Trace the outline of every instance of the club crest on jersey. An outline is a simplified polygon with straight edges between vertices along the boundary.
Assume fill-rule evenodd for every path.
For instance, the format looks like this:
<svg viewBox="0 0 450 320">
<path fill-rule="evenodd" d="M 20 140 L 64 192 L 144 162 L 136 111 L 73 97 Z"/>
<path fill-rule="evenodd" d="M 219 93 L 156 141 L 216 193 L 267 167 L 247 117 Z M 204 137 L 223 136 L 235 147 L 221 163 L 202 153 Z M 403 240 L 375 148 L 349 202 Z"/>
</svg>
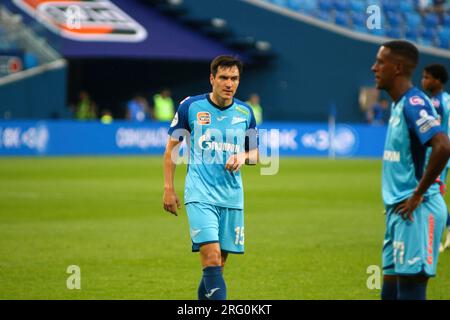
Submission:
<svg viewBox="0 0 450 320">
<path fill-rule="evenodd" d="M 425 106 L 425 100 L 418 96 L 414 96 L 409 99 L 410 104 L 413 105 Z"/>
<path fill-rule="evenodd" d="M 69 1 L 41 0 L 12 0 L 16 5 L 31 16 L 42 23 L 50 30 L 68 39 L 79 41 L 102 41 L 125 42 L 141 42 L 147 38 L 147 33 L 146 29 L 112 2 L 108 0 L 73 0 Z"/>
<path fill-rule="evenodd" d="M 211 122 L 211 116 L 209 112 L 198 112 L 197 115 L 197 123 L 200 125 L 209 125 Z"/>
</svg>

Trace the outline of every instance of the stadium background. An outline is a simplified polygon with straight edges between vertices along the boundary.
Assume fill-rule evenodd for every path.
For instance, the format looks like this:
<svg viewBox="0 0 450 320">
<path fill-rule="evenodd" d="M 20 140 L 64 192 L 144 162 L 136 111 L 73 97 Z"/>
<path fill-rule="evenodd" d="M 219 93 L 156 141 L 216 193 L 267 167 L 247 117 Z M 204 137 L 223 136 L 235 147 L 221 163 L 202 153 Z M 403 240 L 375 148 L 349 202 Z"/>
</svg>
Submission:
<svg viewBox="0 0 450 320">
<path fill-rule="evenodd" d="M 168 123 L 149 121 L 138 123 L 125 120 L 126 102 L 138 91 L 149 97 L 163 87 L 169 87 L 176 102 L 190 95 L 209 91 L 209 63 L 214 56 L 226 53 L 240 56 L 246 64 L 237 97 L 245 100 L 254 91 L 260 95 L 265 119 L 261 127 L 263 146 L 279 146 L 282 157 L 278 175 L 261 177 L 259 169 L 245 168 L 247 254 L 242 257 L 232 257 L 226 275 L 232 299 L 377 299 L 380 291 L 367 289 L 367 267 L 380 264 L 383 220 L 380 192 L 381 155 L 386 126 L 366 124 L 360 98 L 364 88 L 373 88 L 372 66 L 378 46 L 389 38 L 402 38 L 416 42 L 421 52 L 420 64 L 413 80 L 419 86 L 422 67 L 431 63 L 441 63 L 450 68 L 450 16 L 446 4 L 439 13 L 419 10 L 415 1 L 277 0 L 91 1 L 94 5 L 117 6 L 130 18 L 127 41 L 117 41 L 104 35 L 101 40 L 87 40 L 85 31 L 75 38 L 62 34 L 64 22 L 48 1 L 2 1 L 0 15 L 0 200 L 1 256 L 0 297 L 4 299 L 88 298 L 101 299 L 194 299 L 198 273 L 197 257 L 189 253 L 189 236 L 184 213 L 175 221 L 162 210 L 162 155 Z M 111 124 L 73 120 L 73 108 L 81 90 L 88 90 L 100 110 L 109 109 L 115 119 Z M 448 299 L 450 258 L 446 252 L 441 258 L 438 278 L 432 282 L 430 296 L 436 299 Z M 69 290 L 66 286 L 66 267 L 79 264 L 82 272 L 82 290 Z M 381 28 L 369 29 L 366 24 L 370 4 L 381 9 Z M 177 170 L 177 190 L 182 197 L 184 168 Z M 281 130 L 277 142 L 270 138 L 271 129 Z M 108 19 L 96 17 L 105 25 Z"/>
</svg>

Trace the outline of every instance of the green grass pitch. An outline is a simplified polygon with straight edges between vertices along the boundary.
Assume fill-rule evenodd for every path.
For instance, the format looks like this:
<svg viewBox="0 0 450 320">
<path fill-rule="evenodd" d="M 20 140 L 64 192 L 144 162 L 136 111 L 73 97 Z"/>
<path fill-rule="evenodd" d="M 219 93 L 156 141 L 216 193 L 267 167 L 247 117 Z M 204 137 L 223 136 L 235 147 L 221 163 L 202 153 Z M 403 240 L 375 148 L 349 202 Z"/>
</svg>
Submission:
<svg viewBox="0 0 450 320">
<path fill-rule="evenodd" d="M 188 225 L 184 205 L 177 218 L 163 211 L 162 199 L 163 181 L 161 157 L 81 157 L 77 158 L 0 158 L 0 299 L 195 299 L 201 272 L 198 254 L 191 253 Z M 246 254 L 229 256 L 225 272 L 229 299 L 379 299 L 380 290 L 369 290 L 366 285 L 368 266 L 381 264 L 381 249 L 384 233 L 384 218 L 380 192 L 381 161 L 372 160 L 339 160 L 282 158 L 278 175 L 261 177 L 259 167 L 244 167 Z M 428 293 L 429 299 L 450 299 L 450 251 L 440 256 L 437 278 L 431 280 Z M 68 265 L 78 265 L 81 270 L 81 290 L 69 290 L 66 286 Z M 177 168 L 177 193 L 182 198 L 186 167 Z"/>
</svg>

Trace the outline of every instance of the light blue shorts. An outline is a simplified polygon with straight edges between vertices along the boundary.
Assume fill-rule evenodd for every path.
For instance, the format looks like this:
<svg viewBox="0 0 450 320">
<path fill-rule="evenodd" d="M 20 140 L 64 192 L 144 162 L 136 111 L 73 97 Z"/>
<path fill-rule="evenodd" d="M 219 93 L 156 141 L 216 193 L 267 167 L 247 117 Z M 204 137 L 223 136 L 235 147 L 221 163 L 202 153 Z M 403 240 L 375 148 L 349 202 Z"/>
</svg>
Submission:
<svg viewBox="0 0 450 320">
<path fill-rule="evenodd" d="M 411 275 L 424 274 L 428 276 L 435 276 L 438 260 L 440 240 L 444 231 L 447 214 L 447 207 L 440 194 L 436 194 L 424 200 L 413 213 L 413 223 L 409 220 L 404 220 L 400 215 L 393 212 L 394 206 L 386 208 L 386 232 L 383 247 L 383 273 L 386 275 Z"/>
<path fill-rule="evenodd" d="M 222 251 L 233 253 L 244 253 L 244 217 L 243 210 L 216 206 L 211 204 L 196 202 L 186 203 L 186 207 L 190 229 L 190 233 L 192 244 L 192 252 L 198 252 L 201 245 L 211 243 L 219 243 Z"/>
</svg>

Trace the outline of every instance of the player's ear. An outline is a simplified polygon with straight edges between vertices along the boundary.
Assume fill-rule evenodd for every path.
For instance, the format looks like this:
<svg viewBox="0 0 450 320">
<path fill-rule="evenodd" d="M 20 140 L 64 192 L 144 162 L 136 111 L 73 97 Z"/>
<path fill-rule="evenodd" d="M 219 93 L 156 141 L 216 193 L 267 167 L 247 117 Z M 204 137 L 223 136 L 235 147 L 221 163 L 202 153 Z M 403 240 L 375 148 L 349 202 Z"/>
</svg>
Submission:
<svg viewBox="0 0 450 320">
<path fill-rule="evenodd" d="M 213 74 L 210 74 L 210 81 L 211 87 L 213 84 L 214 77 Z"/>
</svg>

